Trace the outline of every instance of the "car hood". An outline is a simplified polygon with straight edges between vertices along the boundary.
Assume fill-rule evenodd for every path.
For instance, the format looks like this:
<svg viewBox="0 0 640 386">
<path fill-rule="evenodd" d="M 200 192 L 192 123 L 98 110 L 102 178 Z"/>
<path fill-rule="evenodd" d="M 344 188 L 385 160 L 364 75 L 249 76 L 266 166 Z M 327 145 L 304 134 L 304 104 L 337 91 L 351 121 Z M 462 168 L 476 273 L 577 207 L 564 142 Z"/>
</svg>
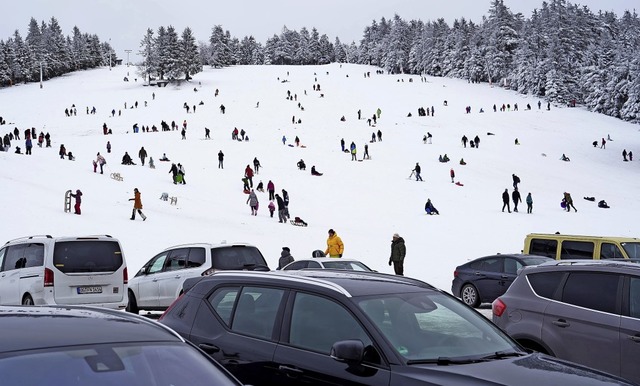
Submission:
<svg viewBox="0 0 640 386">
<path fill-rule="evenodd" d="M 596 385 L 634 385 L 622 379 L 569 362 L 545 355 L 536 353 L 520 357 L 499 359 L 479 363 L 442 365 L 430 364 L 413 364 L 392 369 L 392 378 L 399 377 L 391 384 L 407 384 L 460 386 L 465 385 L 517 385 L 521 386 L 560 385 L 579 385 L 583 386 Z"/>
</svg>

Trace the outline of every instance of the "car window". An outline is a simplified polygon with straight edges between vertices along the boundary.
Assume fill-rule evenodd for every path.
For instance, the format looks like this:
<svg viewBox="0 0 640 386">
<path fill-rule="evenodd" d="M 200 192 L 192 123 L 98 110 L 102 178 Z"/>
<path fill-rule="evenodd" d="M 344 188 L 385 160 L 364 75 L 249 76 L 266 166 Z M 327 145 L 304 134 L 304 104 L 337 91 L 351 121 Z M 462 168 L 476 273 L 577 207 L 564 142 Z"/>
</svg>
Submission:
<svg viewBox="0 0 640 386">
<path fill-rule="evenodd" d="M 378 328 L 400 355 L 410 360 L 431 360 L 436 361 L 440 358 L 448 358 L 482 356 L 501 351 L 518 351 L 514 344 L 509 340 L 487 319 L 480 316 L 460 302 L 446 295 L 434 292 L 409 293 L 371 296 L 356 300 L 357 304 Z"/>
<path fill-rule="evenodd" d="M 325 268 L 332 269 L 350 270 L 359 271 L 370 271 L 364 265 L 358 262 L 348 261 L 341 261 L 337 258 L 336 261 L 330 261 L 324 263 Z"/>
<path fill-rule="evenodd" d="M 640 243 L 636 242 L 623 242 L 625 243 L 621 243 L 623 248 L 626 252 L 629 258 L 634 259 L 640 259 Z"/>
<path fill-rule="evenodd" d="M 561 244 L 561 253 L 560 258 L 561 260 L 572 259 L 593 259 L 594 244 L 593 242 L 573 241 L 563 241 Z"/>
<path fill-rule="evenodd" d="M 238 287 L 233 287 L 229 288 L 223 288 L 219 289 L 211 295 L 209 296 L 208 301 L 212 306 L 215 312 L 225 324 L 226 324 L 228 328 L 231 324 L 231 316 L 234 305 L 237 297 L 240 290 Z"/>
<path fill-rule="evenodd" d="M 7 248 L 2 248 L 4 249 L 0 249 L 0 271 L 4 270 L 3 269 L 3 264 L 5 259 L 6 251 L 7 253 Z"/>
<path fill-rule="evenodd" d="M 529 254 L 541 255 L 550 257 L 554 259 L 556 258 L 557 248 L 558 243 L 557 240 L 532 239 L 530 243 L 530 247 Z"/>
<path fill-rule="evenodd" d="M 6 271 L 22 268 L 23 266 L 23 260 L 24 252 L 27 245 L 21 244 L 19 245 L 14 245 L 9 247 L 5 257 L 4 266 L 3 270 Z"/>
<path fill-rule="evenodd" d="M 523 266 L 518 260 L 510 258 L 504 258 L 504 272 L 508 274 L 511 274 L 516 275 L 518 270 Z"/>
<path fill-rule="evenodd" d="M 264 338 L 271 339 L 273 333 L 277 312 L 280 307 L 284 293 L 282 289 L 252 287 L 245 287 L 236 301 L 231 329 L 236 332 Z"/>
<path fill-rule="evenodd" d="M 620 250 L 617 245 L 610 243 L 603 243 L 602 242 L 601 247 L 600 259 L 620 258 L 624 258 L 624 256 Z"/>
<path fill-rule="evenodd" d="M 286 270 L 298 270 L 302 269 L 307 268 L 307 267 L 309 263 L 308 261 L 297 261 L 288 265 L 283 269 Z M 319 264 L 317 268 L 320 268 Z"/>
<path fill-rule="evenodd" d="M 213 248 L 211 249 L 212 265 L 216 270 L 235 270 L 252 269 L 258 266 L 267 266 L 266 262 L 260 252 L 256 247 L 239 245 L 241 246 L 232 246 Z"/>
<path fill-rule="evenodd" d="M 482 263 L 480 269 L 481 271 L 492 272 L 502 272 L 503 268 L 502 258 L 488 258 L 490 259 L 486 259 L 482 260 Z"/>
<path fill-rule="evenodd" d="M 181 248 L 179 249 L 175 249 L 170 252 L 168 257 L 166 260 L 164 270 L 167 271 L 179 270 L 185 268 L 189 252 L 189 248 Z"/>
<path fill-rule="evenodd" d="M 640 278 L 634 277 L 630 277 L 630 285 L 629 290 L 630 288 L 629 298 L 630 300 L 629 315 L 634 318 L 640 319 Z"/>
<path fill-rule="evenodd" d="M 36 243 L 31 243 L 33 244 L 28 244 L 24 252 L 24 267 L 36 267 L 44 265 L 44 244 Z"/>
<path fill-rule="evenodd" d="M 190 268 L 200 267 L 205 263 L 206 259 L 206 252 L 205 248 L 190 248 L 188 259 L 187 267 Z"/>
<path fill-rule="evenodd" d="M 621 276 L 615 274 L 595 272 L 571 272 L 564 286 L 561 300 L 566 303 L 591 309 L 611 313 L 615 313 L 618 296 L 618 288 Z"/>
<path fill-rule="evenodd" d="M 84 241 L 75 241 L 57 242 L 54 247 L 53 260 L 54 266 L 59 270 L 65 273 L 96 272 L 113 272 L 119 269 L 123 264 L 123 257 L 121 252 L 119 243 L 114 241 L 98 240 L 86 240 Z"/>
<path fill-rule="evenodd" d="M 170 252 L 164 252 L 153 258 L 151 262 L 149 264 L 146 270 L 146 274 L 154 274 L 162 271 L 169 253 Z"/>
<path fill-rule="evenodd" d="M 315 261 L 308 261 L 308 264 L 306 268 L 322 268 L 321 264 Z"/>
<path fill-rule="evenodd" d="M 530 274 L 526 276 L 534 292 L 539 296 L 546 298 L 552 299 L 562 280 L 565 275 L 565 272 L 543 272 Z"/>
<path fill-rule="evenodd" d="M 298 293 L 295 298 L 291 317 L 289 343 L 294 346 L 308 350 L 328 354 L 334 343 L 339 341 L 352 339 L 361 340 L 365 347 L 373 344 L 365 331 L 352 314 L 341 305 L 332 300 L 311 294 Z"/>
</svg>

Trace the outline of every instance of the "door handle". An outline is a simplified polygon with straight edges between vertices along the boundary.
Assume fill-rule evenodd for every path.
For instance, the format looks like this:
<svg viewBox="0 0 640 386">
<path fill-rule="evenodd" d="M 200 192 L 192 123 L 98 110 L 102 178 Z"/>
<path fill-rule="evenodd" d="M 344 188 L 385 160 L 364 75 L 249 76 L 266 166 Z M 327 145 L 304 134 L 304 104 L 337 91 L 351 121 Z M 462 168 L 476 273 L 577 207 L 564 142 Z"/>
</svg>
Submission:
<svg viewBox="0 0 640 386">
<path fill-rule="evenodd" d="M 178 275 L 177 275 L 173 278 L 178 279 L 182 276 Z"/>
<path fill-rule="evenodd" d="M 303 371 L 299 369 L 287 366 L 281 365 L 277 368 L 286 374 L 291 377 L 297 377 L 303 374 Z"/>
<path fill-rule="evenodd" d="M 630 336 L 629 339 L 637 343 L 640 343 L 640 335 L 636 335 L 634 336 Z"/>
<path fill-rule="evenodd" d="M 159 279 L 156 278 L 152 279 L 152 282 L 157 282 L 158 280 Z"/>
<path fill-rule="evenodd" d="M 552 323 L 557 326 L 562 328 L 569 327 L 570 325 L 570 323 L 566 322 L 567 321 L 563 319 L 559 319 L 552 322 Z"/>
<path fill-rule="evenodd" d="M 483 274 L 481 272 L 477 271 L 475 273 L 476 276 L 483 276 Z"/>
<path fill-rule="evenodd" d="M 510 278 L 506 275 L 502 275 L 501 278 L 503 279 L 507 279 Z"/>
<path fill-rule="evenodd" d="M 197 346 L 200 348 L 208 354 L 211 354 L 216 353 L 220 351 L 219 347 L 216 346 L 211 344 L 206 343 L 202 343 Z"/>
</svg>

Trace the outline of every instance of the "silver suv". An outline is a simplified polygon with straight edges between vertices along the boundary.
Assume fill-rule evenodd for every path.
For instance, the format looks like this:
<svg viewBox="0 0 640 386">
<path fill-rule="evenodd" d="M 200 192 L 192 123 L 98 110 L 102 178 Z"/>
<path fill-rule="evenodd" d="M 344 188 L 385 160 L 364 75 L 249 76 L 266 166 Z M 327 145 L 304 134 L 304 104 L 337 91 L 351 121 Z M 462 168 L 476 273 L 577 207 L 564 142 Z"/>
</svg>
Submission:
<svg viewBox="0 0 640 386">
<path fill-rule="evenodd" d="M 521 272 L 505 294 L 492 303 L 493 321 L 524 347 L 575 362 L 625 378 L 636 383 L 640 383 L 640 367 L 637 362 L 640 357 L 640 264 L 620 261 L 556 261 L 533 267 L 527 267 Z"/>
</svg>

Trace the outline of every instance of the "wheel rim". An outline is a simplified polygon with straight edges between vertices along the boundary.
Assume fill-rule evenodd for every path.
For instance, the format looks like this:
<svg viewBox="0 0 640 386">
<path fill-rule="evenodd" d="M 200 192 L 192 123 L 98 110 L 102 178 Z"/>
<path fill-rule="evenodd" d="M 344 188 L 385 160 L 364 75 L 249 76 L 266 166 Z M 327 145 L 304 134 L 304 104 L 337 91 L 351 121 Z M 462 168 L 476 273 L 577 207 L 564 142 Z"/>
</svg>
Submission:
<svg viewBox="0 0 640 386">
<path fill-rule="evenodd" d="M 473 305 L 476 303 L 477 299 L 477 294 L 474 288 L 470 286 L 467 286 L 463 289 L 462 294 L 462 298 L 465 304 L 469 305 Z"/>
<path fill-rule="evenodd" d="M 34 303 L 32 299 L 30 299 L 32 298 L 28 296 L 24 298 L 22 304 L 25 305 L 33 305 Z"/>
</svg>

